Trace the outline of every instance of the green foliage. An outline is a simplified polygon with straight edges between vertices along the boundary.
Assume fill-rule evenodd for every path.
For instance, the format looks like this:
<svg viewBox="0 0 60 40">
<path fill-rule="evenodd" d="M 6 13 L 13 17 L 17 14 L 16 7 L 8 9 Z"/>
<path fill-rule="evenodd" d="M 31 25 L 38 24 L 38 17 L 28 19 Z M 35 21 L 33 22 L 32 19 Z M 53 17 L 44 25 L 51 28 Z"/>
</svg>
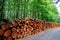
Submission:
<svg viewBox="0 0 60 40">
<path fill-rule="evenodd" d="M 0 2 L 3 6 L 2 7 L 3 7 L 3 9 L 1 8 L 3 10 L 0 12 L 1 13 L 0 15 L 2 19 L 2 17 L 6 19 L 12 20 L 12 19 L 14 20 L 18 18 L 25 18 L 25 17 L 29 17 L 29 18 L 36 18 L 36 19 L 46 20 L 46 21 L 54 21 L 54 22 L 57 22 L 59 18 L 58 18 L 58 12 L 57 12 L 57 9 L 54 7 L 54 5 L 52 4 L 52 0 L 5 0 L 4 2 Z M 1 16 L 2 13 L 3 16 Z M 1 6 L 0 7 L 1 7 Z M 2 11 L 3 11 L 3 12 Z M 4 17 L 3 17 L 4 16 Z"/>
<path fill-rule="evenodd" d="M 38 18 L 40 19 L 48 21 L 56 21 L 57 19 L 58 18 L 54 18 L 58 16 L 58 14 L 57 10 L 52 3 L 52 1 L 50 0 L 33 0 L 30 5 L 32 5 L 30 7 L 32 8 L 29 10 L 32 10 L 31 14 L 33 12 L 34 13 L 33 16 L 35 13 L 35 19 L 36 17 L 36 16 L 40 17 Z M 36 15 L 36 13 L 40 14 L 40 15 Z"/>
</svg>

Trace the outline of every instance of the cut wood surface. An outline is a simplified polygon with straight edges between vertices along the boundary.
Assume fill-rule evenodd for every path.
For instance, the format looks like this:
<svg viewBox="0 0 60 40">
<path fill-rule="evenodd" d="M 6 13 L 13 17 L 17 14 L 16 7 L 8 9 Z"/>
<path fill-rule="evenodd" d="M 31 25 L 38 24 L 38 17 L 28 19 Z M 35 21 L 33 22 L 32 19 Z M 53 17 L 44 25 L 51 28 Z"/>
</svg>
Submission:
<svg viewBox="0 0 60 40">
<path fill-rule="evenodd" d="M 17 40 L 60 40 L 60 28 L 54 28 L 56 29 L 45 30 L 47 31 L 40 32 L 34 35 L 31 35 L 24 38 L 23 38 Z"/>
<path fill-rule="evenodd" d="M 22 18 L 24 19 L 20 19 L 14 20 L 14 21 L 10 23 L 9 21 L 9 23 L 5 23 L 1 25 L 0 30 L 0 40 L 2 40 L 6 39 L 6 40 L 11 39 L 14 40 L 12 39 L 16 40 L 17 39 L 26 37 L 30 35 L 34 35 L 40 32 L 50 29 L 56 28 L 60 26 L 60 24 L 52 22 L 43 21 L 34 19 L 26 18 Z"/>
</svg>

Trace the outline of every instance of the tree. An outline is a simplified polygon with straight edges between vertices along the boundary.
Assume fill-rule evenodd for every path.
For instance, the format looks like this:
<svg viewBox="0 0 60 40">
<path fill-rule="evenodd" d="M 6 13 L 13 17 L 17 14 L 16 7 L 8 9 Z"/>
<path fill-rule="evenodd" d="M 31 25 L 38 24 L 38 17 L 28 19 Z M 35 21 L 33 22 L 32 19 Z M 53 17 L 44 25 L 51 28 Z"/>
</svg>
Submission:
<svg viewBox="0 0 60 40">
<path fill-rule="evenodd" d="M 4 18 L 4 8 L 3 8 L 5 0 L 0 0 L 0 20 Z"/>
<path fill-rule="evenodd" d="M 40 19 L 48 21 L 54 21 L 58 19 L 54 17 L 57 17 L 58 13 L 57 10 L 52 3 L 52 0 L 33 0 L 30 5 L 31 9 L 29 10 L 33 11 L 31 13 L 33 12 L 34 17 L 36 18 L 36 16 L 38 16 L 38 19 Z M 37 12 L 37 15 L 36 14 Z"/>
<path fill-rule="evenodd" d="M 18 18 L 26 18 L 24 17 L 34 18 L 42 20 L 51 21 L 57 21 L 58 17 L 58 15 L 57 17 L 58 13 L 56 9 L 52 3 L 52 0 L 6 0 L 0 3 L 3 5 L 1 9 L 2 9 L 1 12 L 2 13 L 3 13 L 3 16 L 0 17 L 2 18 L 4 16 L 5 19 L 9 19 L 14 20 Z M 3 12 L 2 11 L 3 9 Z"/>
</svg>

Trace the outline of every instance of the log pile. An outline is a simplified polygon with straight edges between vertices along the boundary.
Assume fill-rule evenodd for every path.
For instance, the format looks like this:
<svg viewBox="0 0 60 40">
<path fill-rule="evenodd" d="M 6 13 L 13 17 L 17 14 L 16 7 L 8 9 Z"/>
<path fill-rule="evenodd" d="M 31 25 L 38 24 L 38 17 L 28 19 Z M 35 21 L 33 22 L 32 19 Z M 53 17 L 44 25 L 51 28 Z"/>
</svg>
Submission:
<svg viewBox="0 0 60 40">
<path fill-rule="evenodd" d="M 18 19 L 10 23 L 5 23 L 1 25 L 0 30 L 0 40 L 13 40 L 25 37 L 29 35 L 31 35 L 35 34 L 39 32 L 41 32 L 48 29 L 60 26 L 60 24 L 59 24 L 52 22 L 41 21 L 34 19 L 25 18 L 23 19 Z"/>
</svg>

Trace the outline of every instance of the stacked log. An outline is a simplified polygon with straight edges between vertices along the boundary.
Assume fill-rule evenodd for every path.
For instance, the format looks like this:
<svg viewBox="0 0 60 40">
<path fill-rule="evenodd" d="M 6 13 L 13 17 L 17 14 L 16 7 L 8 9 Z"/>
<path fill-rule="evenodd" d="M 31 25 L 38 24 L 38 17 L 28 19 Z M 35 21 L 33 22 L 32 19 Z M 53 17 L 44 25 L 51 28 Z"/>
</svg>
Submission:
<svg viewBox="0 0 60 40">
<path fill-rule="evenodd" d="M 58 23 L 51 22 L 41 21 L 34 19 L 25 18 L 23 19 L 18 19 L 10 23 L 5 23 L 1 25 L 0 30 L 0 40 L 13 40 L 25 37 L 29 35 L 31 35 L 35 34 L 39 32 L 41 32 L 48 29 L 53 28 L 60 26 Z"/>
</svg>

